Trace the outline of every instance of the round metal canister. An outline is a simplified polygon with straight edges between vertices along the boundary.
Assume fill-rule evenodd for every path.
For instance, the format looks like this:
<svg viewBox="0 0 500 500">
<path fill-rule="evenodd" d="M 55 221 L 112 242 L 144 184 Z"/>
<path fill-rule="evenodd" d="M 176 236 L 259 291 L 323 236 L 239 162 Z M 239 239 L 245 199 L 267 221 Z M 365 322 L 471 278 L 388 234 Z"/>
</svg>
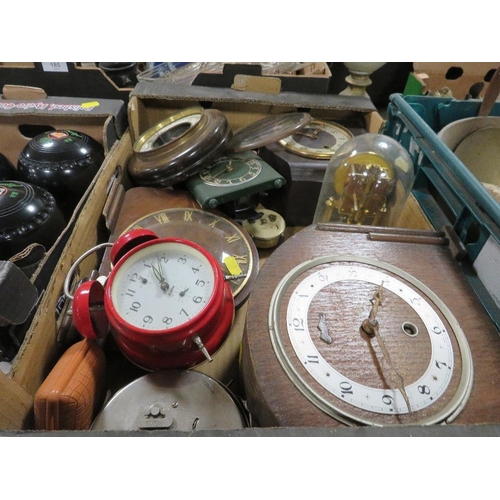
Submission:
<svg viewBox="0 0 500 500">
<path fill-rule="evenodd" d="M 155 430 L 190 431 L 225 429 L 239 429 L 247 427 L 248 422 L 242 407 L 231 392 L 215 379 L 193 370 L 179 370 L 175 369 L 149 373 L 137 379 L 123 388 L 114 395 L 97 416 L 92 425 L 92 430 L 108 431 L 113 430 L 139 431 Z"/>
</svg>

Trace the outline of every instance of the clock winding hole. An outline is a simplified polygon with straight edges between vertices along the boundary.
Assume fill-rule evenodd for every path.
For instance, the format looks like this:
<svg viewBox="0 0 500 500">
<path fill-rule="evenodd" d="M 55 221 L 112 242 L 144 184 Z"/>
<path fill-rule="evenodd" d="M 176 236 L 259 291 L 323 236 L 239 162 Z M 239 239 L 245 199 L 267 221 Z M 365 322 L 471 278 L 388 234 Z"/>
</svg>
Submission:
<svg viewBox="0 0 500 500">
<path fill-rule="evenodd" d="M 402 331 L 407 335 L 410 337 L 415 337 L 418 333 L 418 328 L 415 324 L 408 321 L 405 321 L 402 325 Z"/>
</svg>

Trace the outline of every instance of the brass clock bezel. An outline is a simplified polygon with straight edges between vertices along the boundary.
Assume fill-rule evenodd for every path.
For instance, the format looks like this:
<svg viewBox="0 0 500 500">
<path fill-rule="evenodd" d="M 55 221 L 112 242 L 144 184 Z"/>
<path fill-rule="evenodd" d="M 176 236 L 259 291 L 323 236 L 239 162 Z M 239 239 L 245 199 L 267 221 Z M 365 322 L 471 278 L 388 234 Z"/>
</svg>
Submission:
<svg viewBox="0 0 500 500">
<path fill-rule="evenodd" d="M 146 131 L 133 145 L 133 154 L 128 161 L 127 168 L 130 176 L 137 186 L 168 187 L 180 183 L 195 175 L 205 164 L 209 163 L 222 154 L 232 137 L 232 131 L 225 115 L 219 110 L 195 107 L 185 109 L 160 122 Z M 167 142 L 156 147 L 142 149 L 153 137 L 158 136 L 161 132 L 175 127 L 177 123 L 181 124 L 187 120 L 188 128 Z M 190 121 L 190 117 L 201 115 L 199 120 Z"/>
<path fill-rule="evenodd" d="M 358 424 L 371 425 L 377 425 L 375 419 L 364 418 L 343 409 L 335 403 L 335 395 L 329 401 L 323 397 L 306 381 L 295 367 L 297 361 L 292 361 L 285 348 L 281 338 L 288 333 L 281 331 L 279 316 L 285 295 L 294 281 L 308 271 L 323 264 L 340 263 L 355 263 L 366 264 L 393 274 L 397 280 L 401 279 L 410 283 L 425 296 L 430 304 L 442 314 L 450 326 L 457 343 L 461 356 L 462 370 L 459 384 L 449 403 L 441 410 L 429 417 L 412 423 L 416 425 L 428 425 L 446 422 L 450 423 L 461 411 L 467 402 L 472 389 L 473 375 L 473 363 L 471 353 L 467 339 L 458 322 L 449 309 L 439 297 L 423 283 L 401 269 L 385 262 L 366 257 L 350 255 L 330 255 L 318 257 L 300 264 L 288 272 L 279 283 L 273 293 L 269 310 L 269 331 L 272 345 L 277 358 L 290 380 L 305 397 L 321 410 L 335 419 L 348 425 Z"/>
<path fill-rule="evenodd" d="M 136 154 L 146 153 L 160 148 L 169 147 L 174 141 L 179 140 L 198 126 L 203 116 L 204 110 L 200 107 L 186 108 L 180 112 L 173 115 L 166 119 L 159 122 L 147 130 L 137 139 L 133 145 L 133 149 Z M 188 128 L 174 138 L 167 142 L 161 144 L 155 147 L 153 146 L 147 147 L 154 138 L 160 138 L 162 133 L 184 123 L 190 124 Z"/>
<path fill-rule="evenodd" d="M 334 155 L 336 150 L 345 142 L 353 138 L 355 136 L 347 128 L 337 123 L 314 119 L 309 122 L 310 123 L 294 134 L 279 140 L 278 143 L 286 150 L 297 155 L 309 158 L 321 160 L 328 160 Z M 303 133 L 305 129 L 310 128 L 311 127 L 316 127 L 323 131 L 332 130 L 345 136 L 345 141 L 341 144 L 335 143 L 333 150 L 331 147 L 324 150 L 303 145 L 298 142 L 295 136 Z"/>
</svg>

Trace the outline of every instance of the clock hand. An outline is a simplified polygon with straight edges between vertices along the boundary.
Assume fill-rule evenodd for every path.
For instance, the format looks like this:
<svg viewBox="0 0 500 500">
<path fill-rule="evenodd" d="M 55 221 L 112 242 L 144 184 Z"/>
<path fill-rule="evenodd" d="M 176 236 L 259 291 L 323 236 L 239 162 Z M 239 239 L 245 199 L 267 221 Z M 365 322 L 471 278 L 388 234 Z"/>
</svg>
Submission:
<svg viewBox="0 0 500 500">
<path fill-rule="evenodd" d="M 376 318 L 378 311 L 378 309 L 382 302 L 382 294 L 383 284 L 381 284 L 374 294 L 373 298 L 371 299 L 372 307 L 369 314 L 369 317 L 362 321 L 361 330 L 371 337 L 375 336 L 377 340 L 390 369 L 390 379 L 396 386 L 402 395 L 407 406 L 409 412 L 412 413 L 408 396 L 406 392 L 404 380 L 401 374 L 395 369 L 384 341 L 379 331 L 379 324 Z"/>
<path fill-rule="evenodd" d="M 325 343 L 330 344 L 332 343 L 332 339 L 329 334 L 326 321 L 326 317 L 325 314 L 321 313 L 319 315 L 319 321 L 317 327 L 320 331 L 320 339 L 324 341 Z"/>
<path fill-rule="evenodd" d="M 302 131 L 298 131 L 297 134 L 311 139 L 316 140 L 318 137 L 319 132 L 321 131 L 319 127 L 315 127 L 317 128 L 311 130 L 308 132 Z"/>
<path fill-rule="evenodd" d="M 232 160 L 229 160 L 229 163 L 220 171 L 216 174 L 212 175 L 212 178 L 216 178 L 222 174 L 226 172 L 230 172 L 235 169 L 234 168 L 231 164 L 232 164 Z"/>
<path fill-rule="evenodd" d="M 156 279 L 160 282 L 160 287 L 163 291 L 167 291 L 169 289 L 169 285 L 168 284 L 165 280 L 163 272 L 163 269 L 161 265 L 161 262 L 158 263 L 158 268 L 156 268 L 152 263 L 151 266 Z"/>
</svg>

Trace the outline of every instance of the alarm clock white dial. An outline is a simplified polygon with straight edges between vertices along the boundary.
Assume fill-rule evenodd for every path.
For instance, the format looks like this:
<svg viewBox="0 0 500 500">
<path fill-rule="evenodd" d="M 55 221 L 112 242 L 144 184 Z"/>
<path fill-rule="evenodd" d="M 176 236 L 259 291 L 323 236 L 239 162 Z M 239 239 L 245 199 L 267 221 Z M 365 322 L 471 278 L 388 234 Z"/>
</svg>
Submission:
<svg viewBox="0 0 500 500">
<path fill-rule="evenodd" d="M 131 325 L 148 330 L 163 330 L 176 327 L 189 321 L 204 309 L 212 296 L 214 285 L 214 274 L 211 266 L 206 257 L 194 248 L 180 243 L 171 242 L 148 246 L 135 253 L 122 264 L 115 274 L 111 291 L 112 302 L 118 314 Z"/>
</svg>

